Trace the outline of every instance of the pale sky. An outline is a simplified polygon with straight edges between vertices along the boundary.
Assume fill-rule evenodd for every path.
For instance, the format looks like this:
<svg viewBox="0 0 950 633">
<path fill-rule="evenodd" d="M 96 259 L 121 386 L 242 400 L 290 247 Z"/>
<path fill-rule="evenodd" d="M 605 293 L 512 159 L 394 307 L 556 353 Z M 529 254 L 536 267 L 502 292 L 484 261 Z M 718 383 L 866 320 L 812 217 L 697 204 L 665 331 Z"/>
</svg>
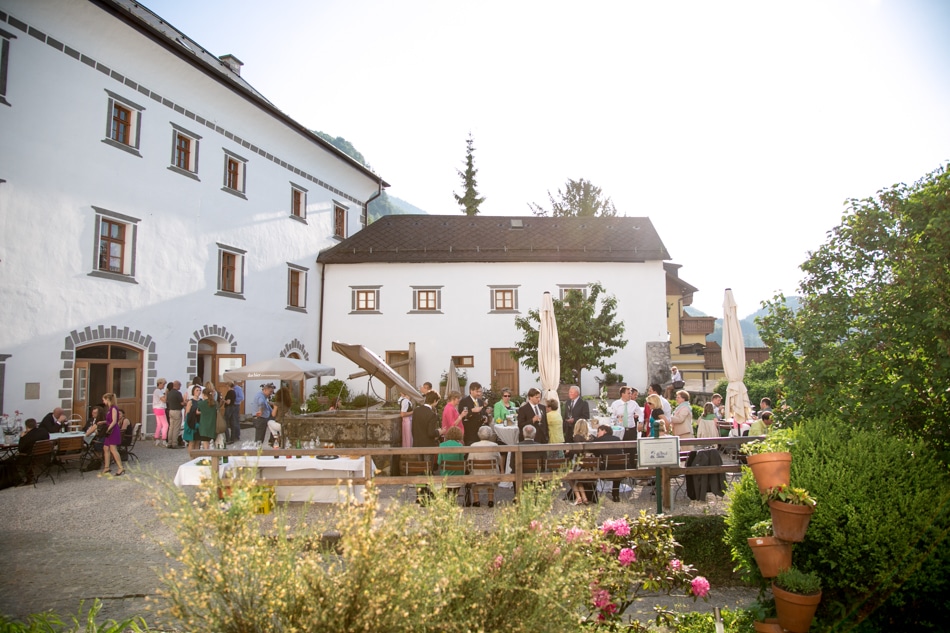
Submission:
<svg viewBox="0 0 950 633">
<path fill-rule="evenodd" d="M 391 186 L 388 192 L 434 214 L 461 213 L 451 194 L 463 190 L 456 170 L 463 168 L 466 135 L 473 134 L 483 215 L 529 215 L 528 201 L 548 205 L 547 191 L 554 193 L 570 178 L 590 180 L 612 198 L 621 215 L 650 217 L 685 280 L 699 288 L 693 306 L 720 317 L 724 289 L 731 286 L 743 317 L 779 290 L 793 295 L 801 278 L 800 265 L 841 219 L 846 199 L 869 197 L 884 186 L 915 181 L 950 158 L 950 2 L 939 0 L 572 1 L 330 0 L 145 0 L 145 5 L 217 56 L 230 52 L 244 62 L 242 76 L 273 103 L 305 126 L 348 139 Z"/>
</svg>

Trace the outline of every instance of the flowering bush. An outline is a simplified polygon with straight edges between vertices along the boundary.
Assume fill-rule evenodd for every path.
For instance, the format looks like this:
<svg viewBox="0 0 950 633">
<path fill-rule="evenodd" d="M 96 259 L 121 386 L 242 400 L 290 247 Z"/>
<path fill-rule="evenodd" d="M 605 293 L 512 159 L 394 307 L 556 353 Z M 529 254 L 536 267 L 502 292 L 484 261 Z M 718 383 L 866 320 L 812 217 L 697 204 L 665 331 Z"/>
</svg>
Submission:
<svg viewBox="0 0 950 633">
<path fill-rule="evenodd" d="M 710 585 L 703 576 L 694 576 L 694 569 L 676 558 L 677 544 L 673 537 L 673 522 L 668 517 L 648 514 L 642 510 L 637 518 L 631 519 L 626 516 L 604 521 L 600 526 L 588 531 L 572 526 L 563 530 L 566 545 L 583 548 L 593 563 L 594 575 L 590 585 L 590 600 L 587 605 L 588 621 L 607 622 L 619 622 L 626 611 L 639 597 L 640 591 L 671 593 L 678 590 L 697 598 L 708 599 Z"/>
<path fill-rule="evenodd" d="M 167 484 L 159 487 L 163 516 L 176 531 L 179 542 L 166 546 L 178 564 L 163 573 L 163 612 L 182 622 L 184 630 L 248 631 L 518 631 L 559 632 L 577 630 L 586 623 L 616 624 L 641 591 L 681 591 L 704 598 L 709 585 L 676 559 L 670 519 L 643 514 L 633 521 L 625 517 L 596 525 L 589 513 L 579 512 L 557 524 L 549 514 L 558 486 L 526 486 L 517 504 L 498 509 L 494 528 L 487 533 L 476 529 L 471 517 L 454 500 L 438 494 L 426 507 L 395 503 L 383 508 L 372 485 L 367 486 L 363 505 L 337 505 L 315 525 L 307 525 L 302 517 L 292 521 L 284 505 L 271 516 L 256 515 L 250 478 L 235 478 L 230 495 L 222 502 L 209 479 L 192 498 Z M 321 537 L 334 530 L 340 536 L 330 544 Z"/>
</svg>

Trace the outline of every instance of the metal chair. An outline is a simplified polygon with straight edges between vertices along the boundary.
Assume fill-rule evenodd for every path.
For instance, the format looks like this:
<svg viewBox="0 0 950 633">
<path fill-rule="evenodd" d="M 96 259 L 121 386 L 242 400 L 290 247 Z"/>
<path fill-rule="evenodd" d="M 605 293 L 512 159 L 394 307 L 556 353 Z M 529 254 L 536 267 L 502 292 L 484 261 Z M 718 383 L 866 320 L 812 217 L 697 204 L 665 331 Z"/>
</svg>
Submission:
<svg viewBox="0 0 950 633">
<path fill-rule="evenodd" d="M 137 461 L 139 461 L 138 457 L 134 452 L 134 448 L 138 440 L 139 434 L 142 424 L 141 422 L 137 422 L 134 426 L 131 436 L 127 440 L 127 436 L 123 435 L 122 442 L 118 449 L 120 456 L 124 462 L 133 458 Z"/>
<path fill-rule="evenodd" d="M 500 473 L 498 462 L 496 459 L 472 459 L 468 461 L 469 467 L 469 473 L 475 475 L 488 476 Z M 487 492 L 489 507 L 493 507 L 494 503 L 494 499 L 495 483 L 474 483 L 470 485 L 470 493 L 473 497 L 476 503 L 478 503 L 478 495 L 480 490 L 484 488 Z"/>
<path fill-rule="evenodd" d="M 602 456 L 600 466 L 603 471 L 618 470 L 627 470 L 627 454 L 608 454 Z M 625 476 L 618 479 L 606 480 L 611 482 L 618 481 L 619 483 L 617 487 L 618 490 L 622 490 L 622 485 L 627 479 Z M 632 486 L 629 486 L 631 490 L 632 492 Z"/>
</svg>

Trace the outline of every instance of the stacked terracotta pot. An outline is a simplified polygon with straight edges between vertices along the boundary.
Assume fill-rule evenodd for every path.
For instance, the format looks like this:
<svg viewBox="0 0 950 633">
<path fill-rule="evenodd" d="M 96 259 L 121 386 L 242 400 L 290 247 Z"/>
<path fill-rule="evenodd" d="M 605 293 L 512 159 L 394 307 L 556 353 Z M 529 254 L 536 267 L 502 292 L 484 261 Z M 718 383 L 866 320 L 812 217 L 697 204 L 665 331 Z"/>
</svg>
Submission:
<svg viewBox="0 0 950 633">
<path fill-rule="evenodd" d="M 749 537 L 748 542 L 763 578 L 775 578 L 782 570 L 791 568 L 792 544 L 803 541 L 814 507 L 809 505 L 795 505 L 773 500 L 769 504 L 772 519 L 773 537 Z M 785 591 L 772 582 L 772 592 L 775 599 L 778 618 L 754 623 L 756 631 L 763 633 L 781 633 L 784 629 L 796 633 L 807 633 L 821 597 L 821 593 L 811 596 L 804 596 Z M 765 495 L 771 488 L 790 484 L 791 453 L 786 452 L 751 454 L 747 462 L 754 475 L 760 494 Z"/>
</svg>

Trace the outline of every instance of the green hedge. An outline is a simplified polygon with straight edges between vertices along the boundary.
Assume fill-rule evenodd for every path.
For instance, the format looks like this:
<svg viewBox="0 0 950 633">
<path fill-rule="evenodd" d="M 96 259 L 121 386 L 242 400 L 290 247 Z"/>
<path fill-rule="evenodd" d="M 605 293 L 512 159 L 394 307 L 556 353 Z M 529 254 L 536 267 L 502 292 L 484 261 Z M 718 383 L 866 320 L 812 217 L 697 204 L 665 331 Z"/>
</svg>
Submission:
<svg viewBox="0 0 950 633">
<path fill-rule="evenodd" d="M 923 443 L 877 432 L 850 428 L 847 424 L 830 417 L 802 422 L 795 430 L 791 476 L 792 485 L 808 489 L 819 502 L 803 543 L 794 545 L 793 564 L 805 571 L 815 571 L 821 576 L 824 592 L 818 615 L 824 631 L 833 627 L 864 631 L 893 630 L 943 630 L 945 623 L 936 620 L 950 611 L 950 539 L 950 479 L 946 469 Z M 762 506 L 750 471 L 745 469 L 741 482 L 730 493 L 731 504 L 726 538 L 740 566 L 754 566 L 746 540 L 752 523 L 769 516 L 767 508 Z M 761 579 L 756 570 L 751 577 Z"/>
<path fill-rule="evenodd" d="M 697 569 L 699 574 L 705 576 L 714 587 L 731 586 L 746 584 L 739 573 L 734 570 L 729 547 L 725 545 L 724 538 L 726 530 L 725 517 L 721 515 L 707 515 L 703 516 L 676 516 L 677 523 L 674 529 L 674 539 L 683 546 L 682 557 Z"/>
</svg>

